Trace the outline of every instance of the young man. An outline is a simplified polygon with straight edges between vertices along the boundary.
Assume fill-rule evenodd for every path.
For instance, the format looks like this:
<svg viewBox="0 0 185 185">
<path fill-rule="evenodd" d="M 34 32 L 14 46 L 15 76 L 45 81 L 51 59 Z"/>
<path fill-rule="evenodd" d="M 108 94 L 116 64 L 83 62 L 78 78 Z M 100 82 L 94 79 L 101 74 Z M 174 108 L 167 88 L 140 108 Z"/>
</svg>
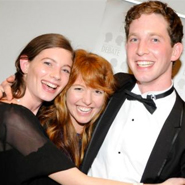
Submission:
<svg viewBox="0 0 185 185">
<path fill-rule="evenodd" d="M 120 78 L 121 87 L 112 97 L 104 113 L 97 123 L 93 136 L 82 165 L 80 169 L 92 176 L 107 178 L 130 182 L 161 182 L 171 177 L 185 177 L 185 117 L 184 108 L 185 104 L 173 87 L 172 74 L 172 67 L 179 58 L 183 50 L 182 40 L 183 34 L 183 27 L 180 19 L 174 11 L 165 4 L 159 1 L 147 1 L 133 7 L 128 12 L 125 19 L 126 23 L 125 28 L 127 41 L 126 48 L 128 64 L 134 76 L 126 74 L 117 74 L 116 77 Z M 145 100 L 136 100 L 130 95 L 130 91 L 135 94 L 142 96 Z M 150 100 L 146 100 L 149 94 Z"/>
</svg>

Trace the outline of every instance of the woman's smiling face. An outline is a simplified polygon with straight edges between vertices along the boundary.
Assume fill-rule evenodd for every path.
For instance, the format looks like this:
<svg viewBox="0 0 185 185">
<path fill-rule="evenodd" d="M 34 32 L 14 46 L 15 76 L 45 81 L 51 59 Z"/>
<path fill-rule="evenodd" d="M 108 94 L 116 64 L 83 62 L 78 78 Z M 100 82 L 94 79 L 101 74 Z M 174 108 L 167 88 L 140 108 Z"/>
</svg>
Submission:
<svg viewBox="0 0 185 185">
<path fill-rule="evenodd" d="M 39 101 L 50 101 L 54 99 L 63 89 L 66 85 L 69 79 L 70 74 L 72 65 L 72 54 L 68 51 L 64 49 L 60 48 L 49 48 L 51 49 L 46 49 L 44 50 L 40 53 L 30 62 L 23 59 L 19 59 L 22 64 L 22 69 L 24 70 L 25 76 L 26 86 L 27 84 L 26 94 L 28 94 L 32 97 L 33 97 Z"/>
<path fill-rule="evenodd" d="M 87 86 L 83 80 L 80 75 L 78 77 L 72 86 L 68 89 L 67 94 L 66 101 L 72 122 L 77 132 L 77 133 L 81 133 L 82 129 L 83 129 L 83 125 L 90 122 L 96 114 L 100 112 L 104 104 L 105 100 L 105 92 L 99 89 L 95 89 Z"/>
</svg>

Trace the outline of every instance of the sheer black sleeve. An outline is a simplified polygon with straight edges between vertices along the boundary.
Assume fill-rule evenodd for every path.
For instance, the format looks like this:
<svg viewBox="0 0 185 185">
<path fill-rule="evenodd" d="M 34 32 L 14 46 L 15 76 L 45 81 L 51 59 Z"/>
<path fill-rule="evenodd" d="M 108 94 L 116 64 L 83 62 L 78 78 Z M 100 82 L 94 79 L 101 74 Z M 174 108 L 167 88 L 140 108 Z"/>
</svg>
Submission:
<svg viewBox="0 0 185 185">
<path fill-rule="evenodd" d="M 35 115 L 25 107 L 13 104 L 0 103 L 0 163 L 4 165 L 6 169 L 10 172 L 15 174 L 15 178 L 23 178 L 19 181 L 23 181 L 26 179 L 34 178 L 38 176 L 47 175 L 59 171 L 68 169 L 74 167 L 74 164 L 66 157 L 64 153 L 55 147 L 53 143 L 49 140 Z"/>
</svg>

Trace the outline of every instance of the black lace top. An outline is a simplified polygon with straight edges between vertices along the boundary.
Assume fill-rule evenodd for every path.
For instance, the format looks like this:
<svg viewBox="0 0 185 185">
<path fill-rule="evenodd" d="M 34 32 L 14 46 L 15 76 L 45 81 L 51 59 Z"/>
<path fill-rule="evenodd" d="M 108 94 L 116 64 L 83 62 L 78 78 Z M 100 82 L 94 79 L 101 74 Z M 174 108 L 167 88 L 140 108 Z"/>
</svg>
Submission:
<svg viewBox="0 0 185 185">
<path fill-rule="evenodd" d="M 49 174 L 59 171 L 69 169 L 75 166 L 71 162 L 62 151 L 56 148 L 53 143 L 49 140 L 35 115 L 31 111 L 24 107 L 19 105 L 13 104 L 9 104 L 0 102 L 0 185 L 40 185 L 46 185 L 57 184 L 48 177 Z"/>
</svg>

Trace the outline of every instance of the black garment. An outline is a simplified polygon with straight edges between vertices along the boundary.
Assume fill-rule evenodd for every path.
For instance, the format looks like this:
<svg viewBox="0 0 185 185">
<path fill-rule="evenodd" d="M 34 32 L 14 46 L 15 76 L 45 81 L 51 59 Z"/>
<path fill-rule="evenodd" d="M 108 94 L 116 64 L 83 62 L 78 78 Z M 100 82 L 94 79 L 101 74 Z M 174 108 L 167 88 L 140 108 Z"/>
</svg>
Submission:
<svg viewBox="0 0 185 185">
<path fill-rule="evenodd" d="M 172 177 L 185 177 L 185 103 L 175 90 L 176 96 L 175 103 L 161 130 L 151 153 L 142 176 L 141 182 L 146 183 L 157 183 L 162 182 Z M 103 113 L 97 121 L 92 137 L 87 149 L 80 169 L 85 173 L 87 173 L 91 166 L 109 130 L 115 118 L 126 98 L 125 95 L 125 89 L 129 90 L 131 91 L 135 84 L 136 80 L 133 75 L 126 74 L 122 73 L 118 73 L 115 77 L 118 81 L 120 85 L 120 88 L 114 94 L 110 99 L 106 108 Z"/>
<path fill-rule="evenodd" d="M 156 95 L 148 95 L 146 96 L 148 97 L 144 98 L 140 95 L 134 93 L 128 90 L 125 90 L 125 94 L 127 99 L 130 100 L 136 100 L 142 103 L 143 103 L 143 104 L 150 113 L 153 114 L 156 109 L 157 109 L 156 105 L 154 101 L 154 99 L 158 99 L 163 98 L 169 95 L 174 91 L 174 87 L 172 86 L 170 89 L 163 93 Z"/>
<path fill-rule="evenodd" d="M 125 94 L 127 99 L 130 100 L 136 100 L 142 103 L 143 103 L 143 104 L 150 113 L 153 114 L 154 112 L 157 108 L 155 102 L 154 103 L 153 99 L 149 98 L 143 98 L 141 95 L 135 94 L 130 91 L 125 90 Z"/>
<path fill-rule="evenodd" d="M 48 177 L 48 175 L 58 171 L 66 170 L 75 166 L 66 156 L 63 152 L 56 148 L 54 144 L 49 140 L 35 115 L 31 111 L 24 107 L 19 105 L 13 104 L 8 104 L 0 102 L 0 185 L 48 185 L 57 184 Z"/>
</svg>

